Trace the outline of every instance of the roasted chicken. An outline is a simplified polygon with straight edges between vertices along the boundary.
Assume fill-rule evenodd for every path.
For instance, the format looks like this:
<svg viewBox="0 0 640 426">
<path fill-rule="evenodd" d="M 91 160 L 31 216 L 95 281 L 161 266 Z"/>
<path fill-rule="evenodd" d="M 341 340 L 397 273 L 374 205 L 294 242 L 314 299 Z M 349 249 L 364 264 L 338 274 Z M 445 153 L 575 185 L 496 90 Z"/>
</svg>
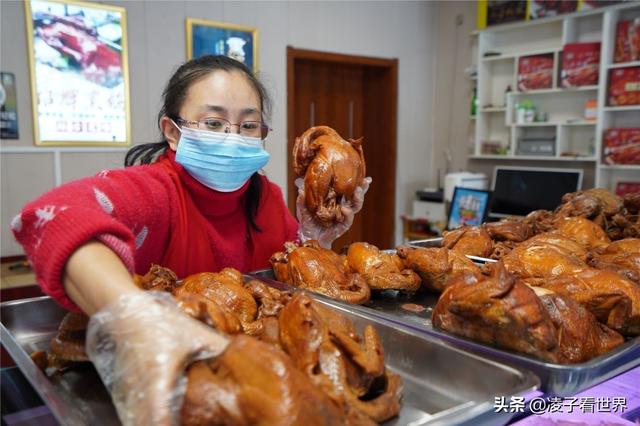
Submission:
<svg viewBox="0 0 640 426">
<path fill-rule="evenodd" d="M 350 200 L 356 188 L 362 184 L 366 172 L 364 156 L 362 148 L 362 139 L 345 141 L 333 128 L 325 126 L 317 126 L 309 129 L 300 136 L 296 138 L 293 150 L 293 166 L 297 177 L 304 177 L 304 186 L 305 204 L 310 213 L 314 216 L 321 225 L 327 227 L 337 222 L 343 222 L 345 218 L 341 208 L 342 199 Z"/>
<path fill-rule="evenodd" d="M 565 194 L 562 199 L 562 203 L 556 210 L 556 217 L 568 217 L 579 216 L 591 220 L 599 226 L 604 227 L 607 220 L 621 211 L 623 207 L 623 203 L 621 198 L 606 190 L 598 188 L 581 191 Z"/>
<path fill-rule="evenodd" d="M 640 285 L 640 239 L 636 238 L 627 238 L 621 240 L 615 241 L 606 246 L 597 248 L 588 253 L 587 258 L 588 264 L 598 269 L 612 270 L 618 273 L 622 276 Z"/>
<path fill-rule="evenodd" d="M 421 282 L 420 277 L 410 269 L 406 268 L 403 261 L 394 253 L 386 253 L 381 251 L 376 247 L 370 244 L 361 242 L 357 242 L 350 245 L 347 252 L 347 259 L 348 265 L 352 271 L 359 273 L 365 280 L 372 290 L 399 290 L 407 292 L 414 292 L 419 289 Z"/>
<path fill-rule="evenodd" d="M 598 320 L 624 335 L 640 335 L 640 286 L 611 271 L 599 270 L 588 267 L 578 271 L 548 278 L 540 283 L 541 286 L 563 296 L 569 297 L 582 305 L 588 310 L 593 313 Z"/>
<path fill-rule="evenodd" d="M 486 231 L 490 238 L 497 242 L 500 241 L 506 241 L 518 243 L 524 241 L 533 236 L 533 230 L 531 225 L 524 221 L 511 218 L 508 218 L 497 222 L 483 223 L 482 228 Z"/>
<path fill-rule="evenodd" d="M 203 425 L 326 425 L 347 424 L 346 417 L 339 406 L 334 402 L 319 388 L 313 385 L 307 376 L 297 369 L 291 359 L 279 349 L 248 336 L 240 335 L 233 337 L 229 345 L 221 355 L 211 360 L 194 362 L 188 369 L 187 376 L 188 384 L 180 415 L 182 425 L 188 426 Z"/>
<path fill-rule="evenodd" d="M 570 239 L 577 242 L 587 249 L 591 249 L 608 245 L 611 241 L 603 229 L 590 220 L 583 217 L 560 217 L 555 220 L 555 230 Z"/>
<path fill-rule="evenodd" d="M 493 251 L 494 245 L 491 237 L 483 227 L 475 226 L 463 226 L 451 231 L 444 231 L 442 246 L 464 255 L 470 255 L 484 257 L 490 256 Z"/>
<path fill-rule="evenodd" d="M 341 407 L 353 424 L 364 424 L 385 421 L 399 413 L 401 385 L 399 377 L 385 369 L 383 351 L 380 339 L 373 327 L 369 325 L 365 327 L 362 341 L 350 321 L 346 318 L 326 308 L 303 293 L 297 293 L 282 311 L 279 319 L 281 344 L 283 348 L 291 357 L 296 366 L 307 375 L 316 386 L 321 389 Z"/>
<path fill-rule="evenodd" d="M 570 299 L 551 292 L 538 296 L 532 288 L 520 282 L 503 267 L 502 263 L 498 263 L 491 277 L 479 277 L 469 274 L 458 275 L 445 290 L 433 311 L 432 322 L 435 327 L 482 342 L 528 354 L 549 362 L 558 363 L 573 363 L 582 362 L 607 351 L 623 342 L 622 336 L 596 321 L 592 314 Z"/>
<path fill-rule="evenodd" d="M 299 246 L 293 243 L 285 243 L 286 251 L 275 253 L 270 260 L 276 279 L 294 286 L 316 292 L 332 298 L 356 304 L 362 304 L 369 300 L 371 291 L 366 281 L 359 273 L 355 273 L 350 270 L 345 256 L 339 255 L 331 250 L 320 247 L 316 241 L 310 240 Z"/>
<path fill-rule="evenodd" d="M 476 265 L 463 254 L 456 251 L 445 248 L 415 248 L 404 246 L 397 247 L 397 253 L 400 258 L 404 260 L 406 266 L 414 271 L 420 276 L 425 287 L 436 292 L 442 292 L 448 284 L 448 280 L 457 275 L 465 272 L 475 276 L 481 275 L 480 268 Z"/>
<path fill-rule="evenodd" d="M 89 318 L 85 315 L 80 313 L 69 312 L 63 318 L 58 327 L 57 333 L 50 342 L 50 351 L 48 352 L 41 350 L 32 353 L 31 357 L 35 364 L 41 369 L 51 368 L 55 370 L 62 370 L 75 363 L 89 361 L 88 357 L 85 351 L 85 336 Z"/>
</svg>

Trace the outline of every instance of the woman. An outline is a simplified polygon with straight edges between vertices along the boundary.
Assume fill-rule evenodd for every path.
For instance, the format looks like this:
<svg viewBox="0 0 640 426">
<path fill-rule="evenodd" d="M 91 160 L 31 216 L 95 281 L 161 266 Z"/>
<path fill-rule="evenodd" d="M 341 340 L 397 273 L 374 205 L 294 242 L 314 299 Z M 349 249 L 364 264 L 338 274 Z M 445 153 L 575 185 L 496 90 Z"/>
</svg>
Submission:
<svg viewBox="0 0 640 426">
<path fill-rule="evenodd" d="M 229 266 L 245 271 L 266 267 L 271 254 L 281 249 L 284 242 L 296 239 L 298 233 L 331 241 L 346 231 L 362 202 L 362 189 L 353 207 L 347 206 L 349 219 L 335 228 L 318 228 L 299 201 L 297 217 L 304 218 L 300 226 L 286 208 L 280 189 L 258 172 L 268 161 L 269 155 L 264 149 L 264 141 L 269 131 L 266 121 L 270 104 L 265 88 L 243 64 L 223 56 L 206 56 L 184 63 L 171 78 L 164 92 L 164 103 L 159 115 L 159 126 L 163 136 L 162 142 L 133 147 L 125 158 L 127 167 L 139 162 L 143 165 L 109 171 L 55 188 L 26 206 L 11 224 L 15 237 L 23 245 L 43 290 L 68 309 L 81 310 L 90 316 L 102 310 L 91 322 L 87 350 L 107 386 L 144 387 L 147 397 L 153 388 L 157 397 L 170 395 L 179 361 L 166 361 L 180 359 L 207 348 L 210 355 L 221 352 L 220 340 L 215 333 L 190 331 L 197 328 L 168 303 L 140 291 L 132 281 L 132 273 L 145 274 L 152 262 L 171 268 L 181 278 L 193 273 L 217 270 Z M 130 347 L 106 354 L 100 347 L 100 337 L 106 334 L 116 342 L 127 340 Z M 119 404 L 114 395 L 120 415 L 135 403 L 127 399 L 136 392 L 123 391 L 125 403 Z M 149 355 L 165 354 L 163 363 Z M 125 385 L 122 377 L 112 377 L 113 370 L 126 376 Z"/>
</svg>

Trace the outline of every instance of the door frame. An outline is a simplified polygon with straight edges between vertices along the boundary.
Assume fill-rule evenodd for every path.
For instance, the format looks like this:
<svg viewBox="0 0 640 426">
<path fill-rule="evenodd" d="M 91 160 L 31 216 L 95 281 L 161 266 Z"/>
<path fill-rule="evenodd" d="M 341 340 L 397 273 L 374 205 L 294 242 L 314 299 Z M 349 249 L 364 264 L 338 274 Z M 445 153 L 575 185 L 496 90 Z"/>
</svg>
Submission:
<svg viewBox="0 0 640 426">
<path fill-rule="evenodd" d="M 384 104 L 384 115 L 389 121 L 390 134 L 386 135 L 386 140 L 389 145 L 387 160 L 391 178 L 386 182 L 372 182 L 373 185 L 384 186 L 386 193 L 393 194 L 393 217 L 381 219 L 391 221 L 390 233 L 388 237 L 390 246 L 394 244 L 395 234 L 396 181 L 397 155 L 398 67 L 398 58 L 391 59 L 352 55 L 303 49 L 299 49 L 292 46 L 287 46 L 287 153 L 292 153 L 295 139 L 298 135 L 295 134 L 295 66 L 297 60 L 314 61 L 325 63 L 337 63 L 361 66 L 365 69 L 380 71 L 384 72 L 387 80 L 385 93 L 386 97 Z M 291 156 L 287 155 L 287 175 L 288 189 L 287 200 L 290 210 L 295 212 L 295 203 L 297 192 L 293 183 L 296 177 Z"/>
</svg>

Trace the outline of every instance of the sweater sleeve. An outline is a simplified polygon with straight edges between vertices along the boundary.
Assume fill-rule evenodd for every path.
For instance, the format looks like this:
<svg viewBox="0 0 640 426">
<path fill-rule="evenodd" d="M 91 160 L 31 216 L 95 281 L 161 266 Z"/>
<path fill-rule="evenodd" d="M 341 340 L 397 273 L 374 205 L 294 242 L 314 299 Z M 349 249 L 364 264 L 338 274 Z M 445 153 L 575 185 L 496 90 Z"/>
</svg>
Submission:
<svg viewBox="0 0 640 426">
<path fill-rule="evenodd" d="M 170 229 L 172 196 L 170 179 L 152 166 L 141 166 L 120 170 L 104 171 L 93 177 L 83 179 L 59 186 L 26 205 L 20 213 L 12 219 L 11 227 L 17 241 L 22 245 L 33 268 L 38 282 L 44 293 L 49 295 L 67 309 L 78 311 L 77 307 L 65 293 L 62 278 L 67 260 L 75 250 L 90 240 L 98 240 L 112 249 L 131 272 L 152 261 L 158 261 L 166 245 Z"/>
</svg>

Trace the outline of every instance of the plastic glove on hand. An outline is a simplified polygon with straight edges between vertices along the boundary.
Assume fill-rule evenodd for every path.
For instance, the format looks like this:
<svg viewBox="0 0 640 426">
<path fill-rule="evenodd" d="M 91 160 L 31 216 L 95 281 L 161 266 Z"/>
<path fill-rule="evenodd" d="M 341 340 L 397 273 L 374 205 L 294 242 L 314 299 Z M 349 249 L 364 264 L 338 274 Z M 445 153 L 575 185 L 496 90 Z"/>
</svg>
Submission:
<svg viewBox="0 0 640 426">
<path fill-rule="evenodd" d="M 111 395 L 121 421 L 125 425 L 168 425 L 179 422 L 179 414 L 187 385 L 185 367 L 192 361 L 216 356 L 223 352 L 229 343 L 228 339 L 205 325 L 189 317 L 179 309 L 171 295 L 159 292 L 142 292 L 135 295 L 124 295 L 92 316 L 87 330 L 86 351 Z"/>
<path fill-rule="evenodd" d="M 297 178 L 294 183 L 298 189 L 298 195 L 296 201 L 297 218 L 300 224 L 299 235 L 300 241 L 317 240 L 321 247 L 330 249 L 333 242 L 342 235 L 348 231 L 352 224 L 356 213 L 360 211 L 364 202 L 364 197 L 370 186 L 372 179 L 371 177 L 365 177 L 360 185 L 356 188 L 353 195 L 350 199 L 342 198 L 340 202 L 340 208 L 345 219 L 341 222 L 337 222 L 328 227 L 323 226 L 314 218 L 312 214 L 307 208 L 305 203 L 304 182 L 304 178 Z"/>
</svg>

